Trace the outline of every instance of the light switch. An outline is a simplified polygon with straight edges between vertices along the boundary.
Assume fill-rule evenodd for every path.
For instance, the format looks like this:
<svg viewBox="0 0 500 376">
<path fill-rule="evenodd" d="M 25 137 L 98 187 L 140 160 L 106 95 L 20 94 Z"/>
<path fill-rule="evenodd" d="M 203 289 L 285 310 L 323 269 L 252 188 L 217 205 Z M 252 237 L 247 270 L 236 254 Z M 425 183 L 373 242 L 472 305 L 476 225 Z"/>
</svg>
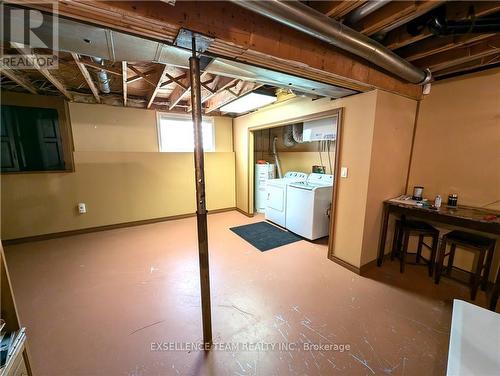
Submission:
<svg viewBox="0 0 500 376">
<path fill-rule="evenodd" d="M 343 178 L 347 178 L 348 176 L 348 168 L 346 167 L 341 167 L 341 177 Z"/>
</svg>

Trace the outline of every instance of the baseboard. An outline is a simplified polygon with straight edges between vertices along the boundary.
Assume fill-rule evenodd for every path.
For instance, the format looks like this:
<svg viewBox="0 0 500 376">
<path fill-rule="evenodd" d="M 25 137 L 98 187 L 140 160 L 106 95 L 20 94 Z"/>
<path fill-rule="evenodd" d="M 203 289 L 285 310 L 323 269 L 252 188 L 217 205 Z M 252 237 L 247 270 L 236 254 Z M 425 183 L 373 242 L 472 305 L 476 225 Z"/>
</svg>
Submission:
<svg viewBox="0 0 500 376">
<path fill-rule="evenodd" d="M 254 214 L 252 214 L 248 213 L 237 207 L 233 209 L 240 213 L 250 218 L 253 218 L 254 216 Z"/>
<path fill-rule="evenodd" d="M 103 231 L 144 225 L 168 221 L 177 220 L 195 217 L 197 213 L 184 214 L 171 216 L 148 219 L 115 224 L 100 226 L 86 228 L 53 233 L 32 236 L 12 239 L 2 240 L 2 244 L 6 246 L 29 242 L 46 240 L 77 235 Z M 235 207 L 216 209 L 207 211 L 208 214 L 214 214 L 237 210 Z"/>
<path fill-rule="evenodd" d="M 347 262 L 336 257 L 337 256 L 330 255 L 329 259 L 334 262 L 343 267 L 359 275 L 361 274 L 361 272 L 360 268 L 357 267 L 352 265 Z"/>
</svg>

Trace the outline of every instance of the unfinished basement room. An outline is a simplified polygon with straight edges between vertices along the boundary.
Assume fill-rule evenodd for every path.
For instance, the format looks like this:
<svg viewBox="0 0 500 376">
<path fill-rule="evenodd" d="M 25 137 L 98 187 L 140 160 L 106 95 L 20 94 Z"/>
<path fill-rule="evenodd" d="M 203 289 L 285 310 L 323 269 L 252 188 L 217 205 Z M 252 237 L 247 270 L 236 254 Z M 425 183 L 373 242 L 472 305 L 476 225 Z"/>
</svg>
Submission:
<svg viewBox="0 0 500 376">
<path fill-rule="evenodd" d="M 333 1 L 263 0 L 191 1 L 1 0 L 0 111 L 1 115 L 0 234 L 0 376 L 270 376 L 287 375 L 500 376 L 500 1 L 386 0 Z"/>
</svg>

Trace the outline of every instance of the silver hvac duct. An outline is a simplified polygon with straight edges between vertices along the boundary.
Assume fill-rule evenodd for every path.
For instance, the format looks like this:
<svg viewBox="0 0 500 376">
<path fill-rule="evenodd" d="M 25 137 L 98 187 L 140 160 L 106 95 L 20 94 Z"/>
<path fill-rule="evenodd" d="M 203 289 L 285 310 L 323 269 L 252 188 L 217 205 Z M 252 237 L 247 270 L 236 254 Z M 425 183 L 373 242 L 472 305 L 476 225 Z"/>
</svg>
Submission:
<svg viewBox="0 0 500 376">
<path fill-rule="evenodd" d="M 346 19 L 347 23 L 353 25 L 370 14 L 379 9 L 391 1 L 392 0 L 374 0 L 367 3 L 358 8 L 349 14 L 349 15 Z"/>
<path fill-rule="evenodd" d="M 279 154 L 278 154 L 276 145 L 278 138 L 274 136 L 272 146 L 272 151 L 279 178 L 281 179 L 283 177 L 282 173 L 280 160 L 279 158 Z"/>
<path fill-rule="evenodd" d="M 427 84 L 432 78 L 430 71 L 424 71 L 414 66 L 377 42 L 298 1 L 280 1 L 276 0 L 262 1 L 245 1 L 231 0 L 240 6 L 310 35 L 363 58 L 396 75 L 414 84 Z"/>
<path fill-rule="evenodd" d="M 99 85 L 100 90 L 104 93 L 108 94 L 110 91 L 109 78 L 106 71 L 102 70 L 99 70 L 97 74 Z M 103 63 L 103 59 L 101 58 L 96 57 L 92 57 L 92 60 L 96 63 L 100 65 L 104 64 Z"/>
</svg>

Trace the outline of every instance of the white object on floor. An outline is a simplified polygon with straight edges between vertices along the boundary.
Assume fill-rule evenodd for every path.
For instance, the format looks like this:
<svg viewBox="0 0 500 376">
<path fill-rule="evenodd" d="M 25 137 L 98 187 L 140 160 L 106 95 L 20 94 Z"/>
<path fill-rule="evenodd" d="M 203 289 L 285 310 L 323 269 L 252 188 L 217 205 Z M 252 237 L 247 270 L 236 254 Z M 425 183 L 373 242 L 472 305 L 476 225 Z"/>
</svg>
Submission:
<svg viewBox="0 0 500 376">
<path fill-rule="evenodd" d="M 255 195 L 254 193 L 255 200 L 255 208 L 258 213 L 264 213 L 265 211 L 267 198 L 266 187 L 267 180 L 275 178 L 275 165 L 267 163 L 265 164 L 255 164 Z"/>
<path fill-rule="evenodd" d="M 267 181 L 266 188 L 267 195 L 265 214 L 265 218 L 270 221 L 283 227 L 286 227 L 286 208 L 287 186 L 292 183 L 306 181 L 308 176 L 306 173 L 298 172 L 287 172 L 282 179 L 271 179 Z"/>
<path fill-rule="evenodd" d="M 451 333 L 448 358 L 447 373 L 448 376 L 491 375 L 498 375 L 500 370 L 500 315 L 496 313 L 461 300 L 454 299 L 453 306 Z"/>
<path fill-rule="evenodd" d="M 293 183 L 287 186 L 286 217 L 286 228 L 291 231 L 299 235 L 311 240 L 317 239 L 328 235 L 329 231 L 329 216 L 331 208 L 331 204 L 333 187 L 333 175 L 311 173 L 306 182 Z"/>
</svg>

